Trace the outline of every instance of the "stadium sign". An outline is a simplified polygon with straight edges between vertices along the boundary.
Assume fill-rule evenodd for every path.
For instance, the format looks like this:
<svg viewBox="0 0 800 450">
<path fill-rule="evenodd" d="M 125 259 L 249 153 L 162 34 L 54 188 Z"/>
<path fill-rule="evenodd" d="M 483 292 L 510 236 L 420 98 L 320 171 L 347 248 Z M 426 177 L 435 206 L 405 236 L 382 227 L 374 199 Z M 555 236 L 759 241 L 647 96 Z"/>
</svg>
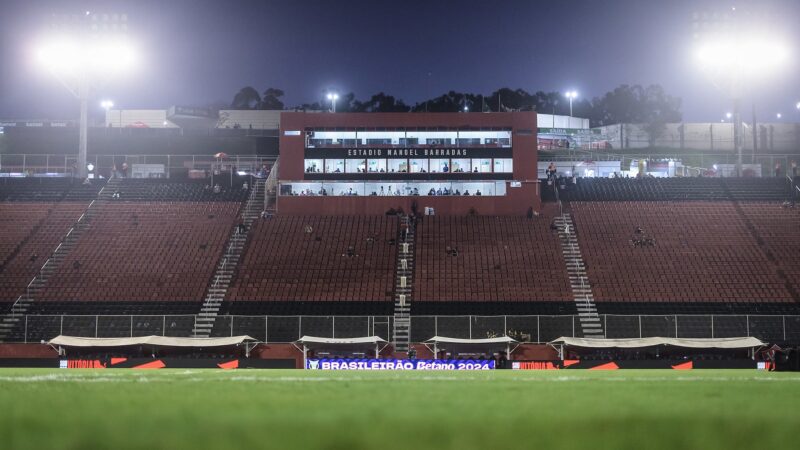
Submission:
<svg viewBox="0 0 800 450">
<path fill-rule="evenodd" d="M 324 359 L 307 359 L 306 364 L 306 369 L 319 370 L 490 370 L 495 368 L 495 360 L 410 360 L 388 359 Z"/>
<path fill-rule="evenodd" d="M 345 159 L 368 158 L 419 158 L 423 159 L 434 158 L 512 158 L 512 148 L 465 148 L 461 147 L 447 148 L 318 148 L 305 148 L 305 159 Z"/>
</svg>

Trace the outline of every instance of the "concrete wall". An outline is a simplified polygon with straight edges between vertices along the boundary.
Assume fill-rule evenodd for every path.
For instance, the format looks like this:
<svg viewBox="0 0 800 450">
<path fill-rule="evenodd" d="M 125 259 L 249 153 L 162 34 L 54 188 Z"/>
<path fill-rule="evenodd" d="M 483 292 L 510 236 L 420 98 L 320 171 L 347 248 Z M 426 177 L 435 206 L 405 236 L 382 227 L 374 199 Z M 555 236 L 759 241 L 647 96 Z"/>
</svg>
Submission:
<svg viewBox="0 0 800 450">
<path fill-rule="evenodd" d="M 177 125 L 171 122 L 167 118 L 167 110 L 127 110 L 111 109 L 106 111 L 105 123 L 107 127 L 117 127 L 121 128 L 130 127 L 153 128 L 177 128 Z"/>
<path fill-rule="evenodd" d="M 589 119 L 557 115 L 545 114 L 537 114 L 537 122 L 538 128 L 574 129 L 590 129 Z"/>
<path fill-rule="evenodd" d="M 245 129 L 265 129 L 276 130 L 280 128 L 280 116 L 282 111 L 278 110 L 219 110 L 219 118 L 216 125 L 217 128 L 232 128 L 237 127 Z"/>
<path fill-rule="evenodd" d="M 734 151 L 733 123 L 674 123 L 666 125 L 666 130 L 655 140 L 655 147 L 677 149 L 689 149 L 707 151 Z M 800 149 L 800 123 L 759 123 L 757 133 L 757 151 L 762 152 L 793 152 Z M 644 149 L 650 147 L 649 137 L 642 124 L 617 124 L 595 128 L 600 134 L 595 136 L 595 140 L 607 141 L 613 149 Z M 753 125 L 745 123 L 743 127 L 743 149 L 753 151 Z"/>
</svg>

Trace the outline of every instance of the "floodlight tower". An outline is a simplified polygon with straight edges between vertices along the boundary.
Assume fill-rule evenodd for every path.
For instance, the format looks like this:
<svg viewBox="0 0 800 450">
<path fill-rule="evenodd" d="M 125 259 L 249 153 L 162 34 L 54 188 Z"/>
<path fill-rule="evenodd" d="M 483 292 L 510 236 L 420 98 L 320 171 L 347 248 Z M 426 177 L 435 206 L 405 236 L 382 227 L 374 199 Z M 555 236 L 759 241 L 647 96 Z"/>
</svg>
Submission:
<svg viewBox="0 0 800 450">
<path fill-rule="evenodd" d="M 100 83 L 107 76 L 125 72 L 132 67 L 135 57 L 133 49 L 126 37 L 128 29 L 128 18 L 126 14 L 98 14 L 87 11 L 79 15 L 54 16 L 47 42 L 40 43 L 37 53 L 38 62 L 60 82 L 80 102 L 79 140 L 76 172 L 72 175 L 86 178 L 87 172 L 88 112 L 88 105 L 93 84 Z M 114 104 L 102 105 L 106 110 Z"/>
<path fill-rule="evenodd" d="M 330 100 L 332 105 L 332 112 L 335 113 L 336 111 L 336 101 L 337 101 L 339 97 L 338 93 L 334 92 L 331 92 L 327 94 L 328 101 L 329 100 Z"/>
<path fill-rule="evenodd" d="M 568 91 L 564 94 L 569 100 L 570 113 L 570 117 L 572 117 L 573 113 L 573 101 L 576 97 L 577 99 L 578 94 L 576 91 L 572 90 L 573 91 Z"/>
<path fill-rule="evenodd" d="M 749 87 L 757 76 L 777 73 L 779 68 L 788 60 L 789 51 L 780 39 L 775 38 L 766 24 L 755 23 L 746 15 L 739 16 L 740 12 L 733 8 L 730 13 L 720 14 L 695 13 L 695 58 L 702 71 L 709 77 L 713 84 L 727 93 L 733 101 L 734 149 L 737 155 L 737 175 L 742 176 L 742 164 L 743 130 L 740 102 L 745 88 Z"/>
</svg>

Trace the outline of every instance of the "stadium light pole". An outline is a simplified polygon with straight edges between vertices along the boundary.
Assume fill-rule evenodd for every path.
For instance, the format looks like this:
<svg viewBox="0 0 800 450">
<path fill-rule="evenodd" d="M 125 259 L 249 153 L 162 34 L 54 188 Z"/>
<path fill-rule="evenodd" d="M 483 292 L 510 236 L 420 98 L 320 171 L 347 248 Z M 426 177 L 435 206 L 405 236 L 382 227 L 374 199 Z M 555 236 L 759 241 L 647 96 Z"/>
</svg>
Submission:
<svg viewBox="0 0 800 450">
<path fill-rule="evenodd" d="M 105 119 L 107 120 L 108 118 L 108 114 L 110 110 L 114 105 L 113 101 L 109 100 L 104 100 L 100 102 L 101 106 L 105 111 L 106 115 Z"/>
<path fill-rule="evenodd" d="M 738 176 L 742 175 L 743 126 L 740 105 L 740 101 L 745 87 L 757 77 L 774 74 L 788 60 L 789 50 L 780 40 L 767 38 L 761 35 L 733 30 L 734 34 L 712 35 L 696 45 L 694 52 L 694 57 L 700 68 L 711 80 L 713 84 L 725 91 L 733 101 L 734 151 L 737 155 L 736 171 Z"/>
<path fill-rule="evenodd" d="M 338 93 L 328 93 L 327 96 L 328 100 L 330 100 L 332 105 L 332 112 L 335 113 L 336 111 L 336 101 L 337 101 L 339 97 Z"/>
<path fill-rule="evenodd" d="M 74 24 L 74 17 L 62 24 L 65 30 L 49 36 L 48 40 L 39 44 L 36 51 L 36 61 L 61 83 L 80 103 L 79 139 L 76 175 L 83 178 L 87 177 L 88 105 L 93 85 L 98 84 L 107 77 L 126 73 L 133 68 L 136 58 L 135 51 L 124 35 L 127 31 L 127 14 L 93 14 L 86 10 L 85 17 Z"/>
<path fill-rule="evenodd" d="M 577 99 L 578 94 L 577 92 L 573 90 L 574 91 L 567 91 L 564 95 L 569 99 L 570 115 L 571 118 L 573 114 L 573 101 L 576 97 Z"/>
</svg>

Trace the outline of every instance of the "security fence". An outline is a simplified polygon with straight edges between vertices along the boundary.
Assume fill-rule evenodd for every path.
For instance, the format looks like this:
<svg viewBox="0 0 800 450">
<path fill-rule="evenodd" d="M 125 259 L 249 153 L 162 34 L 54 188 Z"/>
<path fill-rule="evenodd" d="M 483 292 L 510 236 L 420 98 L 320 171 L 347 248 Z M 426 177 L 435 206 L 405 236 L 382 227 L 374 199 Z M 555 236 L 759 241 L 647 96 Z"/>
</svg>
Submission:
<svg viewBox="0 0 800 450">
<path fill-rule="evenodd" d="M 718 338 L 752 336 L 768 342 L 782 342 L 800 343 L 800 315 L 599 315 L 607 338 L 671 337 L 686 338 Z M 102 315 L 31 315 L 0 317 L 0 323 L 14 324 L 4 341 L 11 342 L 42 342 L 59 335 L 87 337 L 130 337 L 152 335 L 179 337 L 190 336 L 197 316 L 191 315 L 112 316 Z M 214 337 L 248 335 L 265 343 L 283 343 L 292 342 L 305 335 L 335 338 L 348 338 L 375 335 L 391 341 L 393 316 L 219 316 L 210 335 Z M 571 315 L 552 316 L 544 315 L 526 316 L 411 316 L 411 342 L 422 342 L 434 336 L 477 339 L 507 335 L 522 342 L 546 343 L 562 336 L 583 337 L 579 317 Z"/>
</svg>

